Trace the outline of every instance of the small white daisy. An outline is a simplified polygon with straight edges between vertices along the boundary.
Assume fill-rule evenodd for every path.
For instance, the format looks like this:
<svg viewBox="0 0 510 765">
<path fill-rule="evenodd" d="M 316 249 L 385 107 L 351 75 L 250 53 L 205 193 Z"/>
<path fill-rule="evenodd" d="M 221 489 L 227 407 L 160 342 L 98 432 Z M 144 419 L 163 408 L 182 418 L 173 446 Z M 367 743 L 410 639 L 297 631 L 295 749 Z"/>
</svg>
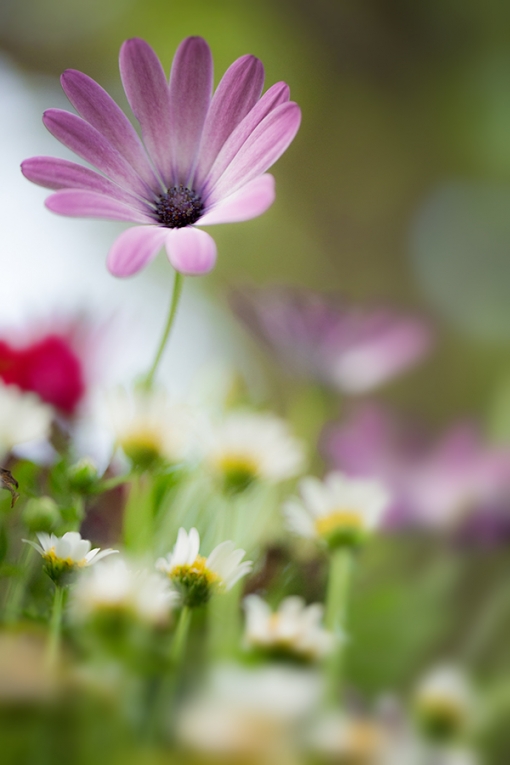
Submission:
<svg viewBox="0 0 510 765">
<path fill-rule="evenodd" d="M 178 604 L 179 598 L 177 593 L 171 589 L 169 582 L 155 573 L 139 568 L 131 562 L 119 557 L 105 562 L 80 576 L 72 593 L 73 603 L 73 613 L 78 621 L 97 613 L 112 612 L 124 612 L 143 622 L 156 626 L 167 623 L 172 609 Z"/>
<path fill-rule="evenodd" d="M 204 438 L 205 448 L 205 459 L 211 470 L 222 478 L 226 488 L 235 491 L 241 491 L 256 479 L 272 483 L 277 483 L 298 475 L 303 469 L 305 462 L 305 453 L 303 444 L 291 434 L 286 422 L 271 414 L 246 411 L 233 411 L 225 415 L 224 419 L 216 424 L 211 423 Z"/>
<path fill-rule="evenodd" d="M 80 532 L 67 532 L 61 537 L 41 532 L 36 534 L 40 545 L 30 540 L 24 540 L 40 553 L 45 563 L 45 569 L 49 576 L 57 583 L 61 582 L 62 577 L 76 569 L 93 565 L 106 556 L 117 553 L 117 550 L 109 549 L 100 550 L 100 548 L 91 549 L 91 541 L 82 538 Z"/>
<path fill-rule="evenodd" d="M 334 635 L 322 627 L 323 607 L 319 604 L 307 605 L 300 597 L 287 597 L 275 612 L 258 596 L 250 595 L 245 599 L 246 623 L 244 640 L 247 648 L 267 652 L 275 656 L 288 655 L 307 661 L 319 660 L 330 654 L 336 644 Z"/>
<path fill-rule="evenodd" d="M 42 403 L 35 394 L 22 391 L 14 385 L 5 385 L 0 382 L 0 455 L 5 455 L 15 446 L 33 441 L 43 441 L 49 437 L 53 413 L 51 407 Z"/>
<path fill-rule="evenodd" d="M 314 477 L 307 477 L 300 482 L 301 498 L 291 498 L 283 507 L 289 528 L 300 536 L 324 541 L 332 548 L 343 546 L 357 546 L 380 524 L 384 511 L 389 506 L 390 497 L 384 487 L 377 482 L 364 479 L 352 479 L 338 472 L 332 472 L 322 481 Z"/>
<path fill-rule="evenodd" d="M 177 541 L 172 552 L 165 558 L 160 558 L 156 563 L 156 568 L 167 575 L 182 595 L 184 604 L 193 607 L 206 603 L 214 589 L 230 590 L 239 580 L 250 572 L 252 568 L 252 561 L 242 561 L 245 554 L 244 549 L 237 549 L 232 541 L 226 541 L 218 545 L 207 558 L 199 554 L 200 542 L 199 534 L 196 528 L 192 528 L 188 534 L 184 528 L 180 528 L 178 534 Z"/>
<path fill-rule="evenodd" d="M 443 665 L 435 668 L 426 675 L 418 685 L 415 694 L 415 707 L 420 726 L 424 732 L 432 738 L 443 740 L 453 738 L 464 729 L 472 718 L 474 702 L 472 689 L 465 674 L 458 668 L 452 665 Z"/>
<path fill-rule="evenodd" d="M 195 411 L 184 404 L 172 401 L 165 391 L 136 389 L 130 391 L 119 389 L 108 397 L 108 408 L 116 443 L 132 463 L 143 468 L 148 467 L 158 460 L 162 459 L 172 463 L 180 462 L 189 457 L 195 442 Z"/>
</svg>

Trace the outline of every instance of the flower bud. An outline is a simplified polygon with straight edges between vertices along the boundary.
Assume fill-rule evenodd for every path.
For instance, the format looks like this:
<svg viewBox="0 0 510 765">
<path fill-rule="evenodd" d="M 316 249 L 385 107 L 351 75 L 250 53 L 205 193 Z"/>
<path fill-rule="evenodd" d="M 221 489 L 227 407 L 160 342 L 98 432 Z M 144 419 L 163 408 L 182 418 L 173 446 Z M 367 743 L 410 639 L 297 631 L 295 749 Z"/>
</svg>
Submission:
<svg viewBox="0 0 510 765">
<path fill-rule="evenodd" d="M 61 518 L 57 504 L 51 497 L 43 496 L 44 497 L 31 498 L 24 507 L 22 514 L 22 520 L 26 527 L 32 532 L 48 532 L 56 527 Z"/>
<path fill-rule="evenodd" d="M 81 459 L 69 468 L 68 473 L 68 479 L 71 490 L 80 493 L 86 493 L 90 491 L 98 481 L 98 473 L 96 463 L 90 458 L 86 457 Z"/>
</svg>

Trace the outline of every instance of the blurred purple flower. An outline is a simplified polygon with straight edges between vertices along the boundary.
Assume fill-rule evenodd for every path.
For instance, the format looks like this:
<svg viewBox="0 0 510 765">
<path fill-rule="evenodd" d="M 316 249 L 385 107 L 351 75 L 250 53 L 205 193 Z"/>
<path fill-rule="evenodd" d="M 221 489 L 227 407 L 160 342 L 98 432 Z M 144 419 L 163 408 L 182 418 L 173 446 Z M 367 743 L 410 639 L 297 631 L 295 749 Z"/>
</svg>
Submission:
<svg viewBox="0 0 510 765">
<path fill-rule="evenodd" d="M 235 291 L 231 300 L 235 313 L 269 349 L 281 363 L 299 374 L 309 376 L 347 394 L 363 394 L 381 385 L 419 361 L 430 349 L 432 338 L 431 330 L 424 321 L 398 313 L 389 309 L 367 309 L 351 305 L 337 297 L 304 290 L 274 287 L 267 289 L 246 289 Z"/>
<path fill-rule="evenodd" d="M 142 224 L 120 234 L 108 255 L 108 269 L 116 276 L 131 276 L 149 263 L 164 244 L 173 268 L 188 275 L 208 272 L 216 261 L 216 245 L 210 235 L 194 226 L 249 220 L 265 212 L 274 200 L 274 178 L 265 171 L 281 156 L 294 138 L 300 123 L 300 108 L 289 100 L 289 87 L 283 82 L 276 83 L 261 97 L 264 75 L 262 62 L 248 54 L 231 64 L 213 95 L 213 66 L 210 48 L 201 37 L 189 37 L 181 43 L 174 58 L 169 83 L 154 50 L 138 37 L 124 42 L 120 52 L 120 72 L 127 98 L 141 126 L 143 144 L 125 114 L 96 82 L 81 72 L 67 69 L 61 79 L 63 89 L 80 116 L 56 108 L 44 113 L 43 123 L 56 138 L 103 174 L 63 159 L 36 157 L 22 163 L 22 171 L 30 181 L 57 191 L 45 201 L 49 210 L 68 216 L 105 218 Z"/>
<path fill-rule="evenodd" d="M 368 404 L 358 409 L 345 424 L 328 426 L 323 437 L 324 450 L 330 462 L 334 467 L 354 476 L 365 476 L 377 479 L 387 486 L 395 500 L 386 518 L 386 526 L 391 528 L 414 527 L 442 530 L 479 528 L 494 536 L 495 523 L 501 529 L 510 527 L 510 449 L 484 444 L 474 426 L 468 423 L 454 424 L 435 444 L 412 427 L 397 420 L 386 410 L 375 404 Z"/>
</svg>

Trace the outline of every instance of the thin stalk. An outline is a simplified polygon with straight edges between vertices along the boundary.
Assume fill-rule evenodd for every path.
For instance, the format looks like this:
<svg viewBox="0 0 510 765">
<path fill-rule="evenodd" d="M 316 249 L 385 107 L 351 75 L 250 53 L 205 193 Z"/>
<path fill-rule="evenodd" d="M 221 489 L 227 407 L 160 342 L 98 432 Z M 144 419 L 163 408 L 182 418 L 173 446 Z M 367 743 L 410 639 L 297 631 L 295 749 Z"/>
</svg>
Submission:
<svg viewBox="0 0 510 765">
<path fill-rule="evenodd" d="M 35 553 L 34 548 L 28 544 L 24 544 L 20 555 L 19 566 L 21 570 L 21 575 L 11 579 L 6 595 L 4 618 L 7 623 L 11 623 L 17 621 L 22 610 L 25 593 L 30 576 Z"/>
<path fill-rule="evenodd" d="M 466 664 L 472 664 L 476 662 L 482 651 L 486 646 L 491 637 L 496 631 L 499 624 L 509 610 L 510 596 L 510 585 L 509 580 L 505 579 L 495 590 L 488 599 L 483 608 L 481 613 L 476 620 L 473 630 L 468 633 L 467 640 L 461 652 L 463 660 Z"/>
<path fill-rule="evenodd" d="M 149 474 L 137 474 L 132 480 L 128 498 L 124 509 L 123 530 L 123 536 L 125 547 L 132 552 L 142 554 L 152 548 L 154 524 L 153 511 L 152 484 Z"/>
<path fill-rule="evenodd" d="M 243 592 L 243 582 L 239 581 L 230 591 L 214 593 L 208 606 L 208 633 L 209 653 L 211 662 L 233 660 L 239 648 L 242 629 L 240 603 Z"/>
<path fill-rule="evenodd" d="M 337 702 L 340 694 L 343 668 L 343 652 L 346 628 L 347 613 L 352 566 L 352 551 L 346 547 L 341 547 L 331 552 L 328 583 L 326 597 L 325 625 L 336 637 L 337 643 L 329 662 L 328 669 L 328 699 L 332 702 Z"/>
<path fill-rule="evenodd" d="M 59 659 L 61 639 L 61 631 L 63 608 L 65 589 L 55 584 L 55 590 L 51 617 L 50 622 L 50 630 L 48 639 L 46 659 L 48 669 L 54 669 Z"/>
<path fill-rule="evenodd" d="M 133 474 L 129 473 L 121 476 L 116 476 L 100 481 L 93 489 L 93 494 L 100 494 L 114 489 L 121 485 L 128 483 L 133 479 Z"/>
<path fill-rule="evenodd" d="M 182 274 L 176 271 L 175 276 L 170 306 L 167 320 L 161 340 L 155 357 L 152 365 L 144 381 L 144 385 L 148 390 L 152 387 L 155 374 L 161 359 L 173 326 L 182 291 L 184 278 Z"/>
<path fill-rule="evenodd" d="M 187 606 L 183 606 L 180 613 L 170 651 L 170 657 L 174 667 L 179 667 L 182 663 L 185 653 L 187 638 L 191 621 L 192 610 Z"/>
</svg>

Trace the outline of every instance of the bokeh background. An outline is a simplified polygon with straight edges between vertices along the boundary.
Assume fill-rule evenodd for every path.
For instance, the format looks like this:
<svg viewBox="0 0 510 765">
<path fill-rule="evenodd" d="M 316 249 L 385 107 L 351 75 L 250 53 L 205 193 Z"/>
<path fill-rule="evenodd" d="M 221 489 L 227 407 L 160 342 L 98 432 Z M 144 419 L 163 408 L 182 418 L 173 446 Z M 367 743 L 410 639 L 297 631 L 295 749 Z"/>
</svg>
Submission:
<svg viewBox="0 0 510 765">
<path fill-rule="evenodd" d="M 115 223 L 58 219 L 43 208 L 44 191 L 29 184 L 19 173 L 19 161 L 35 154 L 67 155 L 45 131 L 40 120 L 43 108 L 66 105 L 57 77 L 66 67 L 82 70 L 100 82 L 125 107 L 117 66 L 118 49 L 125 38 L 140 35 L 153 45 L 168 70 L 178 42 L 189 34 L 205 36 L 215 56 L 216 82 L 233 59 L 249 51 L 263 60 L 268 84 L 284 79 L 304 114 L 299 136 L 275 168 L 277 203 L 260 219 L 216 229 L 219 259 L 213 274 L 189 283 L 165 368 L 171 386 L 184 388 L 204 363 L 225 362 L 243 367 L 262 387 L 264 400 L 292 415 L 285 381 L 236 322 L 228 306 L 229 291 L 242 285 L 295 285 L 338 294 L 365 305 L 388 304 L 426 317 L 436 329 L 435 351 L 423 364 L 384 388 L 377 396 L 438 433 L 459 419 L 474 419 L 492 442 L 510 444 L 510 5 L 493 0 L 386 0 L 196 0 L 191 5 L 165 0 L 0 0 L 0 82 L 3 110 L 0 132 L 0 222 L 2 234 L 2 274 L 0 280 L 0 329 L 5 333 L 60 312 L 85 311 L 116 325 L 111 376 L 123 379 L 144 369 L 152 356 L 172 282 L 171 268 L 162 254 L 142 276 L 122 283 L 108 275 L 103 262 L 119 227 Z M 506 549 L 476 550 L 460 559 L 448 544 L 414 539 L 404 546 L 387 539 L 368 551 L 353 607 L 355 643 L 349 661 L 352 682 L 366 694 L 406 685 L 429 661 L 454 648 L 493 584 L 509 570 Z M 505 636 L 510 625 L 506 619 L 479 668 L 482 677 L 508 670 Z M 493 763 L 506 763 L 510 745 L 502 730 L 492 738 Z"/>
</svg>

